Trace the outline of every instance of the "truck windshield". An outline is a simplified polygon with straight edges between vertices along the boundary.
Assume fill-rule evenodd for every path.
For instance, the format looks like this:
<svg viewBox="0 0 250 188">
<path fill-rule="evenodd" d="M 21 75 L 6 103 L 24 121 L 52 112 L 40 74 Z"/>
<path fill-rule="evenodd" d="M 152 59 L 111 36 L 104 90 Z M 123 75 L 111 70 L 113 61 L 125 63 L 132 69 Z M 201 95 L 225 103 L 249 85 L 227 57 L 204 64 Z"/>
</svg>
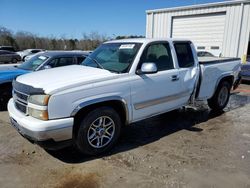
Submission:
<svg viewBox="0 0 250 188">
<path fill-rule="evenodd" d="M 82 65 L 94 67 L 98 68 L 102 68 L 108 70 L 112 72 L 121 73 L 127 73 L 134 59 L 142 44 L 143 43 L 105 43 L 107 44 L 103 44 L 99 47 L 87 58 L 82 62 Z"/>
<path fill-rule="evenodd" d="M 48 59 L 48 57 L 42 55 L 38 55 L 36 56 L 35 56 L 29 60 L 25 62 L 18 66 L 18 68 L 22 69 L 27 70 L 35 71 L 38 67 Z"/>
</svg>

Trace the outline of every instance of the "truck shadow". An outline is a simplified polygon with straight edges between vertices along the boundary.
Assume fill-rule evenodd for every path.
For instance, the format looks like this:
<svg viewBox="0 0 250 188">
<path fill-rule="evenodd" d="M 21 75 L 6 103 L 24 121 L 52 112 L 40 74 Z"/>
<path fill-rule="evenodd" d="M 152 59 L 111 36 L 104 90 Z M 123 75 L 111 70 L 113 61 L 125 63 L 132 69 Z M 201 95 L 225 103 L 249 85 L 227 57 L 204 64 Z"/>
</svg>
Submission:
<svg viewBox="0 0 250 188">
<path fill-rule="evenodd" d="M 217 112 L 211 111 L 205 104 L 198 109 L 190 108 L 185 108 L 166 113 L 152 118 L 135 123 L 130 126 L 124 127 L 119 141 L 113 149 L 109 152 L 103 155 L 95 157 L 91 157 L 81 154 L 71 147 L 56 151 L 48 151 L 49 154 L 65 163 L 81 163 L 99 158 L 106 157 L 118 153 L 130 150 L 156 141 L 164 137 L 172 134 L 181 130 L 193 131 L 198 133 L 203 131 L 202 126 L 196 127 L 196 125 L 209 120 L 217 117 L 228 111 L 230 111 L 243 106 L 250 103 L 250 96 L 239 95 L 236 93 L 234 93 L 231 98 L 230 102 L 224 112 Z"/>
</svg>

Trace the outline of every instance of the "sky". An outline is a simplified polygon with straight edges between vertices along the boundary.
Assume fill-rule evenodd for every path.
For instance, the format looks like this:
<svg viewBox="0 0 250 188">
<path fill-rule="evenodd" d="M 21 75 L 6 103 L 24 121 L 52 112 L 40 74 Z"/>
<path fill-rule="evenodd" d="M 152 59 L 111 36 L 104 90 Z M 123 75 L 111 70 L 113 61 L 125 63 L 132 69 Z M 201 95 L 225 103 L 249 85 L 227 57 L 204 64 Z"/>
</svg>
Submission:
<svg viewBox="0 0 250 188">
<path fill-rule="evenodd" d="M 217 2 L 222 0 L 87 0 L 89 1 L 81 0 L 0 0 L 0 26 L 6 27 L 14 32 L 21 31 L 26 31 L 31 32 L 40 36 L 48 36 L 72 38 L 81 38 L 83 33 L 98 32 L 98 33 L 109 37 L 113 37 L 121 35 L 145 35 L 146 25 L 146 10 L 175 7 L 188 5 Z"/>
</svg>

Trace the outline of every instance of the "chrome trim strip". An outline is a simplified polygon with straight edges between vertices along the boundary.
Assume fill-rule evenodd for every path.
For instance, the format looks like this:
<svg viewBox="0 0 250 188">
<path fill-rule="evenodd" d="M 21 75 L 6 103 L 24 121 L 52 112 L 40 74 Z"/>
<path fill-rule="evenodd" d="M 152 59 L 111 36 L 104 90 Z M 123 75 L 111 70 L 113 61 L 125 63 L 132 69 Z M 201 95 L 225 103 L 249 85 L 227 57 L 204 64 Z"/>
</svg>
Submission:
<svg viewBox="0 0 250 188">
<path fill-rule="evenodd" d="M 13 88 L 14 91 L 23 95 L 27 96 L 28 98 L 29 95 L 19 91 Z"/>
<path fill-rule="evenodd" d="M 25 104 L 21 101 L 17 100 L 14 98 L 14 102 L 18 103 L 23 106 L 27 107 L 27 104 Z"/>
<path fill-rule="evenodd" d="M 104 102 L 112 101 L 113 100 L 122 102 L 125 112 L 126 116 L 126 122 L 124 123 L 129 124 L 130 119 L 129 116 L 129 112 L 128 105 L 125 99 L 124 99 L 119 96 L 110 96 L 108 97 L 99 98 L 88 101 L 81 103 L 72 111 L 71 116 L 72 117 L 76 115 L 81 109 L 90 105 L 99 103 Z"/>
<path fill-rule="evenodd" d="M 27 101 L 24 100 L 20 98 L 14 93 L 13 96 L 14 101 L 18 101 L 24 103 L 26 105 L 27 105 Z"/>
<path fill-rule="evenodd" d="M 176 106 L 173 108 L 169 108 L 171 109 L 164 110 L 160 112 L 154 113 L 146 116 L 148 117 L 144 118 L 146 117 L 142 117 L 133 121 L 133 123 L 143 120 L 151 118 L 155 116 L 159 116 L 158 115 L 166 113 L 172 111 L 176 109 L 180 109 L 182 107 L 186 105 L 184 104 L 182 105 Z"/>
<path fill-rule="evenodd" d="M 15 107 L 16 107 L 18 111 L 26 115 L 27 116 L 28 115 L 28 111 L 27 104 L 23 104 L 22 102 L 17 100 L 13 98 Z M 26 108 L 25 111 L 26 112 L 21 111 L 17 108 L 16 104 L 17 102 L 20 106 L 21 105 Z"/>
<path fill-rule="evenodd" d="M 134 108 L 137 110 L 145 108 L 156 105 L 163 103 L 169 102 L 189 95 L 189 91 L 184 91 L 184 92 L 174 95 L 172 95 L 168 96 L 155 99 L 142 102 L 134 104 Z"/>
<path fill-rule="evenodd" d="M 28 106 L 27 104 L 28 108 L 32 108 L 38 110 L 46 111 L 48 108 L 47 106 L 43 106 L 35 104 L 28 102 Z"/>
</svg>

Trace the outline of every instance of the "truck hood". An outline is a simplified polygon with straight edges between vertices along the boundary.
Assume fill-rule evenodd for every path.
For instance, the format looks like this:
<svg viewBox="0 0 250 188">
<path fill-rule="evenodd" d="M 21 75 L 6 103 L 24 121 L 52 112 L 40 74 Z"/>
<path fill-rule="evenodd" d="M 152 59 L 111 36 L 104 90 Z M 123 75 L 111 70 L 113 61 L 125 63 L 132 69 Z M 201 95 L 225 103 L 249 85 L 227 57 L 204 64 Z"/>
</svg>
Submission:
<svg viewBox="0 0 250 188">
<path fill-rule="evenodd" d="M 23 75 L 17 78 L 17 82 L 23 83 L 24 84 L 29 85 L 35 88 L 42 88 L 45 92 L 47 94 L 52 94 L 56 92 L 59 92 L 63 90 L 71 88 L 76 87 L 79 85 L 83 85 L 95 83 L 99 81 L 107 80 L 112 79 L 118 76 L 118 74 L 112 73 L 108 71 L 103 69 L 95 68 L 79 65 L 70 65 L 72 66 L 68 66 L 50 69 L 38 71 L 39 72 L 34 72 L 30 74 Z"/>
<path fill-rule="evenodd" d="M 0 83 L 3 83 L 7 81 L 11 81 L 17 77 L 17 76 L 25 74 L 31 72 L 26 70 L 16 68 L 14 67 L 4 67 L 6 68 L 1 67 L 0 70 Z"/>
</svg>

